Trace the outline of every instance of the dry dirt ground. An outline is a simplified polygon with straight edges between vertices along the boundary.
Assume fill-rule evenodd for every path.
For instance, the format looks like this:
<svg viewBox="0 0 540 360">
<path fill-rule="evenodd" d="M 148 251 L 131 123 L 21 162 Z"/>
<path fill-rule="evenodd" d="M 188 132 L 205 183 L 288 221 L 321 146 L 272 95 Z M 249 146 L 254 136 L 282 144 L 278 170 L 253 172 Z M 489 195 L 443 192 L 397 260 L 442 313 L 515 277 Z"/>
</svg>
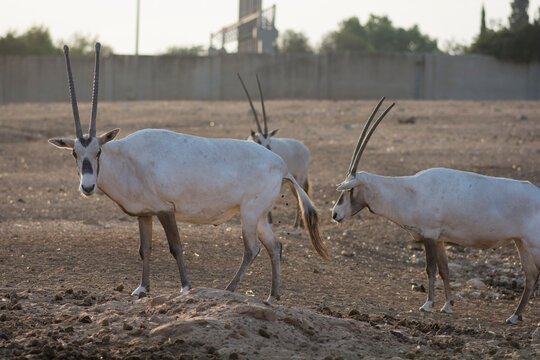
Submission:
<svg viewBox="0 0 540 360">
<path fill-rule="evenodd" d="M 129 295 L 139 284 L 142 265 L 138 253 L 138 228 L 136 219 L 129 217 L 102 193 L 84 199 L 79 192 L 77 171 L 70 153 L 47 144 L 47 138 L 75 136 L 71 108 L 69 103 L 11 104 L 0 106 L 0 358 L 222 358 L 226 359 L 297 358 L 331 359 L 336 358 L 534 358 L 540 356 L 540 309 L 537 298 L 530 301 L 525 312 L 525 320 L 514 327 L 503 323 L 513 313 L 522 291 L 523 278 L 516 248 L 511 244 L 496 250 L 478 250 L 448 245 L 448 252 L 455 303 L 453 315 L 418 312 L 426 297 L 423 249 L 400 227 L 365 210 L 339 226 L 331 222 L 331 209 L 337 197 L 336 184 L 342 181 L 362 126 L 376 101 L 267 101 L 271 129 L 280 128 L 279 136 L 301 139 L 311 150 L 311 196 L 319 210 L 323 235 L 332 254 L 329 263 L 317 257 L 304 232 L 292 230 L 295 200 L 285 188 L 274 209 L 275 231 L 283 243 L 281 301 L 272 305 L 264 303 L 270 288 L 270 260 L 263 249 L 234 294 L 222 291 L 236 272 L 243 252 L 238 215 L 219 227 L 179 224 L 187 270 L 194 289 L 181 296 L 178 272 L 159 224 L 155 221 L 151 274 L 152 289 L 148 297 L 134 298 Z M 408 175 L 429 167 L 447 167 L 526 180 L 540 186 L 540 102 L 444 102 L 400 101 L 375 133 L 358 169 L 385 175 Z M 122 137 L 142 128 L 161 128 L 208 137 L 246 138 L 253 125 L 247 102 L 198 102 L 193 101 L 100 103 L 98 118 L 98 134 L 119 126 Z M 84 125 L 90 116 L 89 104 L 79 105 Z M 436 309 L 445 303 L 440 284 L 436 291 Z"/>
</svg>

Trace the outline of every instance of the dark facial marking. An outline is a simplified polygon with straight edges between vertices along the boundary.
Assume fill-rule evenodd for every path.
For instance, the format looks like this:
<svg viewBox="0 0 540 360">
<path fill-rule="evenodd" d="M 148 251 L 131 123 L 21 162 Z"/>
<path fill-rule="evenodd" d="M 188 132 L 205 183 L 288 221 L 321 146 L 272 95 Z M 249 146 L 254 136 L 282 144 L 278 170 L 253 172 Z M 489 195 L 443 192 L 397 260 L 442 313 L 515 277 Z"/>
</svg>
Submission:
<svg viewBox="0 0 540 360">
<path fill-rule="evenodd" d="M 85 137 L 83 138 L 79 138 L 79 142 L 80 142 L 82 146 L 86 148 L 90 143 L 92 139 L 91 137 Z"/>
<path fill-rule="evenodd" d="M 83 161 L 82 168 L 82 174 L 93 174 L 93 171 L 92 166 L 90 162 L 86 157 Z"/>
</svg>

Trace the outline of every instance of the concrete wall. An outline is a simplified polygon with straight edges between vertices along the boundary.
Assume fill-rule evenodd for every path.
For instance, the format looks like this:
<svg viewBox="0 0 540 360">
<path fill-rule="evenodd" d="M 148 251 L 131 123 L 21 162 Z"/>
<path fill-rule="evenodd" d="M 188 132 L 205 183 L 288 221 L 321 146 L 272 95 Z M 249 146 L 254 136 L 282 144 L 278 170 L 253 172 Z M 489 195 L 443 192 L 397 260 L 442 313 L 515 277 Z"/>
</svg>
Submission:
<svg viewBox="0 0 540 360">
<path fill-rule="evenodd" d="M 477 55 L 453 56 L 438 54 L 373 54 L 353 52 L 345 52 L 321 55 L 297 54 L 266 55 L 262 54 L 225 54 L 209 57 L 179 56 L 112 56 L 101 59 L 100 101 L 193 99 L 202 100 L 244 100 L 244 94 L 235 73 L 240 72 L 253 95 L 257 93 L 254 74 L 259 73 L 266 99 L 354 99 L 377 98 L 383 95 L 396 99 L 540 99 L 540 64 L 525 65 L 502 62 L 490 57 Z M 64 60 L 62 56 L 0 56 L 0 103 L 47 101 L 68 101 L 68 94 Z M 91 96 L 93 57 L 73 57 L 72 62 L 77 96 L 80 101 L 89 101 Z"/>
<path fill-rule="evenodd" d="M 540 99 L 539 75 L 540 65 L 536 63 L 527 65 L 503 62 L 491 57 L 477 55 L 457 56 L 439 55 L 428 55 L 424 59 L 424 72 L 422 98 L 427 99 L 447 99 L 470 100 L 526 99 L 535 100 Z"/>
</svg>

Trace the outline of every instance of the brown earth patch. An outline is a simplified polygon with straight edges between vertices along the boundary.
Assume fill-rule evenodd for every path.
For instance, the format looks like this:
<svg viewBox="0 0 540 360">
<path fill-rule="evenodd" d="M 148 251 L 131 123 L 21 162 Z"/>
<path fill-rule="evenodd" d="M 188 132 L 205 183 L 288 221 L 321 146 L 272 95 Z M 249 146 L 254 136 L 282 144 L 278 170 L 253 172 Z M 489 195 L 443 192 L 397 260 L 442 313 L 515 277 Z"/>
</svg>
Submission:
<svg viewBox="0 0 540 360">
<path fill-rule="evenodd" d="M 511 245 L 495 250 L 477 250 L 448 245 L 451 276 L 456 302 L 453 315 L 418 312 L 425 298 L 424 252 L 404 231 L 388 221 L 364 211 L 351 220 L 338 225 L 330 222 L 330 211 L 337 196 L 335 185 L 343 180 L 354 145 L 375 101 L 269 101 L 270 129 L 280 128 L 279 136 L 301 139 L 312 150 L 311 195 L 319 210 L 324 236 L 333 256 L 329 263 L 318 258 L 304 232 L 292 230 L 296 202 L 286 188 L 273 211 L 275 232 L 283 242 L 282 301 L 271 305 L 264 303 L 270 287 L 270 263 L 263 249 L 234 294 L 221 291 L 234 275 L 243 253 L 238 216 L 218 227 L 179 224 L 188 274 L 195 289 L 179 297 L 179 276 L 161 228 L 155 225 L 151 273 L 152 290 L 148 298 L 134 299 L 129 294 L 139 284 L 141 265 L 138 255 L 138 231 L 136 220 L 126 215 L 102 193 L 84 199 L 78 192 L 77 173 L 70 153 L 49 146 L 47 138 L 74 136 L 70 104 L 64 103 L 0 105 L 0 348 L 0 357 L 65 358 L 358 358 L 362 357 L 437 358 L 536 358 L 540 350 L 540 309 L 532 298 L 525 312 L 526 320 L 515 327 L 502 324 L 518 303 L 524 282 L 516 250 Z M 377 131 L 367 149 L 358 169 L 385 175 L 408 175 L 429 167 L 449 167 L 540 183 L 540 102 L 400 101 Z M 246 102 L 159 102 L 100 103 L 98 118 L 98 134 L 119 126 L 123 136 L 145 127 L 164 128 L 200 136 L 246 138 L 253 123 Z M 88 103 L 79 105 L 82 119 L 91 117 Z M 466 282 L 477 277 L 487 286 L 474 289 Z M 442 286 L 436 292 L 437 306 L 443 306 Z"/>
</svg>

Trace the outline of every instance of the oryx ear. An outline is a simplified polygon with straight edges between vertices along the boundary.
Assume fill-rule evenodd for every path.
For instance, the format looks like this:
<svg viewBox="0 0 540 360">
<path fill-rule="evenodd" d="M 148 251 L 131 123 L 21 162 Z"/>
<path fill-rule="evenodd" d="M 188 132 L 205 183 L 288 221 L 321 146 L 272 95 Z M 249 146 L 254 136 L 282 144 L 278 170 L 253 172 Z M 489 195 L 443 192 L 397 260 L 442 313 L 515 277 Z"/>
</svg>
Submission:
<svg viewBox="0 0 540 360">
<path fill-rule="evenodd" d="M 279 130 L 280 129 L 276 129 L 272 131 L 271 131 L 269 135 L 269 137 L 273 137 Z"/>
<path fill-rule="evenodd" d="M 114 139 L 120 130 L 119 128 L 112 130 L 104 134 L 99 137 L 99 142 L 100 146 L 101 146 L 110 141 Z"/>
<path fill-rule="evenodd" d="M 256 134 L 253 130 L 249 130 L 251 131 L 251 134 L 252 138 L 255 138 L 255 134 Z"/>
<path fill-rule="evenodd" d="M 73 149 L 74 147 L 75 140 L 66 138 L 58 138 L 56 139 L 49 139 L 48 142 L 55 146 L 60 148 Z"/>
<path fill-rule="evenodd" d="M 340 184 L 336 190 L 339 191 L 347 191 L 352 189 L 360 184 L 360 182 L 358 179 L 354 178 L 354 179 L 346 181 Z"/>
</svg>

